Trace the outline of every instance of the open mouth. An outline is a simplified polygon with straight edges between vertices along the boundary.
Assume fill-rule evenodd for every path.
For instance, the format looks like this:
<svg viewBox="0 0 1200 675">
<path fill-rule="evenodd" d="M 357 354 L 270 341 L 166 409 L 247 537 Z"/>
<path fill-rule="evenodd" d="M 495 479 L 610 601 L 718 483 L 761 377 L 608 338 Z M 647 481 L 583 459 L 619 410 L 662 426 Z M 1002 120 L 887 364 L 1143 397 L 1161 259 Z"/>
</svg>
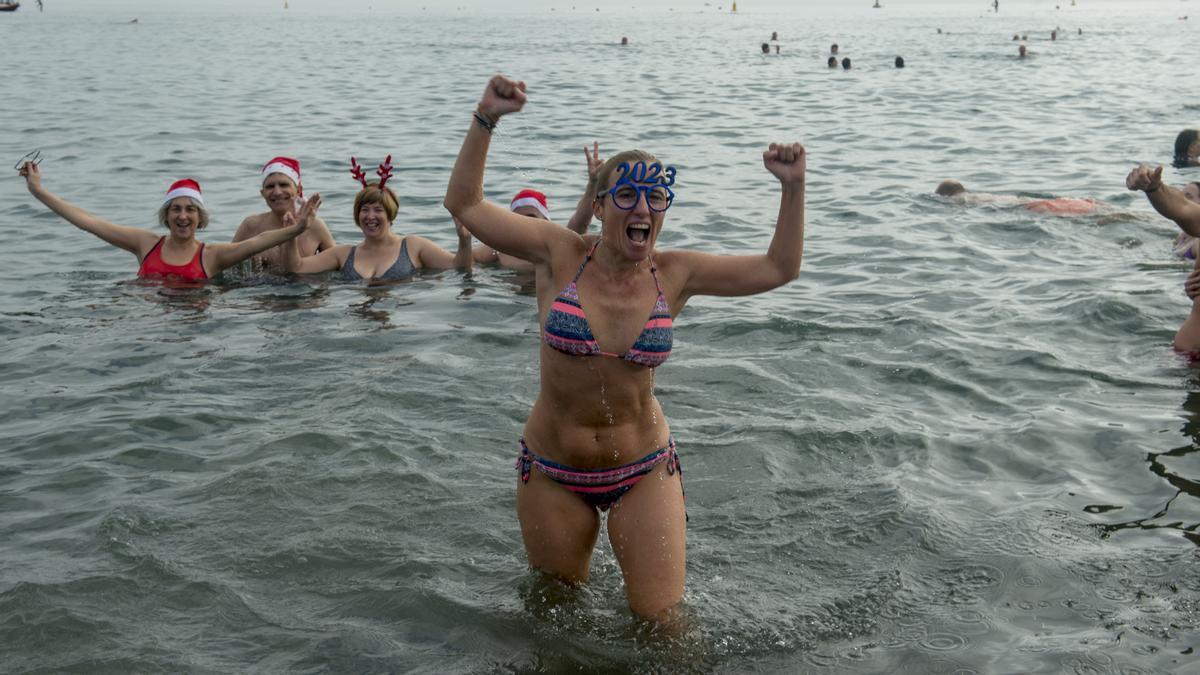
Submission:
<svg viewBox="0 0 1200 675">
<path fill-rule="evenodd" d="M 643 245 L 648 241 L 650 233 L 650 225 L 646 223 L 635 223 L 627 226 L 626 233 L 629 240 L 638 245 Z"/>
</svg>

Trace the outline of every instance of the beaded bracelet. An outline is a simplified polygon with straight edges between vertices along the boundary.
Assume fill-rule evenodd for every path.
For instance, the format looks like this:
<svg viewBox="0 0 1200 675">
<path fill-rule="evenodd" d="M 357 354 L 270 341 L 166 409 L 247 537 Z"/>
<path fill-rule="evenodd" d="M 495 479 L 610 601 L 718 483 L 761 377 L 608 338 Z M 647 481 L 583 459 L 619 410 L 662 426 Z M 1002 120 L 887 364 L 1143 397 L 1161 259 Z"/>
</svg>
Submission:
<svg viewBox="0 0 1200 675">
<path fill-rule="evenodd" d="M 489 120 L 476 110 L 473 114 L 475 119 L 489 134 L 493 132 L 496 127 L 496 123 Z"/>
</svg>

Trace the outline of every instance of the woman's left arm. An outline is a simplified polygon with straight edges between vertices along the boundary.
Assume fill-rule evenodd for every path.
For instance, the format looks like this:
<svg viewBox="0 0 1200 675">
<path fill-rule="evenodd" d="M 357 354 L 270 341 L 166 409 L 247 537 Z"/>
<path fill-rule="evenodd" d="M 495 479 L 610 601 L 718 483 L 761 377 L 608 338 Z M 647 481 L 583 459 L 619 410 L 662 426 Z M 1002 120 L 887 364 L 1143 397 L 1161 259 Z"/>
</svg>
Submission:
<svg viewBox="0 0 1200 675">
<path fill-rule="evenodd" d="M 272 229 L 237 243 L 212 244 L 205 247 L 211 257 L 205 263 L 206 273 L 211 277 L 249 257 L 295 238 L 304 232 L 310 227 L 321 202 L 320 194 L 314 194 L 295 215 L 288 213 L 283 221 L 289 226 L 278 229 Z"/>
<path fill-rule="evenodd" d="M 458 219 L 454 218 L 458 240 L 458 246 L 456 252 L 452 254 L 426 238 L 412 235 L 407 238 L 411 241 L 409 248 L 417 268 L 446 269 L 453 267 L 464 270 L 470 270 L 473 265 L 472 237 L 469 231 Z"/>
<path fill-rule="evenodd" d="M 717 255 L 698 252 L 677 252 L 672 254 L 686 275 L 682 285 L 682 298 L 697 295 L 740 296 L 762 293 L 785 284 L 798 277 L 803 252 L 806 152 L 802 144 L 772 144 L 763 154 L 764 166 L 781 181 L 782 192 L 775 232 L 765 254 L 744 256 Z"/>
</svg>

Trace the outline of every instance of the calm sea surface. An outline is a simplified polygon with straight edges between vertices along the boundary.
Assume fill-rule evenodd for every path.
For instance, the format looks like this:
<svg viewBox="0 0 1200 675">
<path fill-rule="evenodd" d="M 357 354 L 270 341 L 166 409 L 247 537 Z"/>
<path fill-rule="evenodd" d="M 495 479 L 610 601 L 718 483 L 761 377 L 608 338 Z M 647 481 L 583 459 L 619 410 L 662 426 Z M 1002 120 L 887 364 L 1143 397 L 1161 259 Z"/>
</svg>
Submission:
<svg viewBox="0 0 1200 675">
<path fill-rule="evenodd" d="M 679 166 L 678 195 L 659 245 L 740 254 L 766 248 L 780 191 L 759 158 L 769 141 L 801 140 L 809 150 L 806 257 L 798 281 L 760 297 L 695 299 L 677 321 L 675 352 L 656 380 L 686 467 L 689 629 L 677 637 L 648 636 L 627 611 L 615 558 L 602 536 L 589 586 L 571 593 L 528 573 L 514 511 L 516 440 L 538 389 L 535 299 L 509 271 L 431 274 L 391 288 L 234 274 L 198 290 L 135 281 L 136 260 L 48 213 L 10 172 L 0 188 L 0 672 L 710 672 L 1103 673 L 1200 672 L 1200 378 L 1168 346 L 1190 305 L 1181 290 L 1186 267 L 1169 253 L 1175 229 L 1122 183 L 1135 162 L 1169 162 L 1174 134 L 1200 122 L 1194 77 L 1200 9 L 1178 2 L 1024 4 L 985 15 L 985 2 L 917 7 L 898 1 L 780 14 L 654 8 L 506 13 L 292 11 L 238 15 L 120 13 L 19 12 L 0 16 L 5 69 L 0 84 L 0 161 L 42 148 L 47 187 L 113 222 L 148 227 L 171 180 L 197 177 L 215 218 L 204 239 L 226 242 L 243 216 L 263 210 L 257 168 L 277 153 L 297 156 L 338 240 L 355 242 L 349 155 L 373 164 L 393 153 L 402 208 L 395 228 L 453 245 L 453 228 L 440 204 L 452 163 L 487 77 L 500 71 L 528 81 L 530 105 L 502 122 L 490 158 L 486 192 L 496 200 L 537 185 L 564 222 L 586 179 L 581 147 L 598 139 L 604 154 L 640 146 Z M 962 207 L 930 196 L 944 177 L 977 190 L 1034 197 L 1073 196 L 1105 201 L 1113 215 L 1065 218 L 997 206 Z M 830 42 L 854 61 L 849 73 L 824 68 Z M 757 54 L 772 31 L 780 32 L 780 56 Z M 1015 33 L 1027 34 L 1033 59 L 1017 61 Z M 1200 176 L 1167 168 L 1172 183 Z"/>
</svg>

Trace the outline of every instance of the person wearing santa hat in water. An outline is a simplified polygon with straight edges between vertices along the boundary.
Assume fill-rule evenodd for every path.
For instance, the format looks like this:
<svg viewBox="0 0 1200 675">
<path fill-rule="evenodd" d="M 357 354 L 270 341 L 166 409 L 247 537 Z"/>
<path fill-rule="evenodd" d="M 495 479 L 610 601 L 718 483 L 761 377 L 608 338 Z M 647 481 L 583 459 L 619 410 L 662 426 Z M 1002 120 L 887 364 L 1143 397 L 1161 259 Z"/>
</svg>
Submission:
<svg viewBox="0 0 1200 675">
<path fill-rule="evenodd" d="M 249 216 L 239 226 L 232 241 L 239 242 L 268 231 L 282 228 L 284 215 L 295 212 L 297 200 L 304 198 L 299 162 L 292 158 L 282 156 L 271 159 L 261 170 L 261 193 L 270 211 Z M 333 247 L 335 242 L 326 224 L 319 218 L 314 217 L 310 228 L 298 238 L 297 244 L 303 257 L 311 256 Z M 255 264 L 271 271 L 282 271 L 284 254 L 280 248 L 273 248 L 253 257 Z"/>
<path fill-rule="evenodd" d="M 75 226 L 136 255 L 139 261 L 138 277 L 196 281 L 212 278 L 223 270 L 267 249 L 295 238 L 311 226 L 313 211 L 306 206 L 293 217 L 291 227 L 270 231 L 238 243 L 206 245 L 196 239 L 196 232 L 206 227 L 209 221 L 199 184 L 194 179 L 181 179 L 172 184 L 158 213 L 159 223 L 169 231 L 166 237 L 150 230 L 114 224 L 93 215 L 53 194 L 42 185 L 40 167 L 35 163 L 26 161 L 19 170 L 31 194 L 54 212 Z"/>
<path fill-rule="evenodd" d="M 598 142 L 594 142 L 591 151 L 584 145 L 584 152 L 588 170 L 589 179 L 584 193 L 581 197 L 573 214 L 567 224 L 567 228 L 581 235 L 586 235 L 593 216 L 592 203 L 596 197 L 596 187 L 597 173 L 604 161 L 599 158 Z M 524 189 L 517 193 L 510 203 L 509 208 L 514 213 L 544 220 L 551 220 L 547 199 L 543 193 L 532 189 Z M 534 267 L 532 263 L 498 251 L 486 245 L 479 245 L 473 250 L 474 262 L 479 263 L 497 262 L 503 267 L 520 271 L 533 271 Z"/>
<path fill-rule="evenodd" d="M 390 154 L 376 172 L 380 177 L 380 181 L 368 183 L 364 172 L 355 159 L 351 158 L 351 173 L 363 186 L 354 200 L 354 218 L 364 237 L 358 245 L 336 245 L 314 256 L 304 257 L 295 241 L 284 247 L 284 268 L 290 272 L 309 274 L 339 270 L 346 281 L 395 281 L 409 278 L 422 268 L 445 269 L 453 267 L 468 269 L 472 268 L 471 235 L 464 227 L 458 226 L 458 250 L 453 254 L 428 239 L 415 235 L 402 235 L 392 231 L 392 224 L 398 213 L 398 197 L 386 184 L 393 173 Z M 291 224 L 294 216 L 287 214 L 284 223 Z"/>
</svg>

